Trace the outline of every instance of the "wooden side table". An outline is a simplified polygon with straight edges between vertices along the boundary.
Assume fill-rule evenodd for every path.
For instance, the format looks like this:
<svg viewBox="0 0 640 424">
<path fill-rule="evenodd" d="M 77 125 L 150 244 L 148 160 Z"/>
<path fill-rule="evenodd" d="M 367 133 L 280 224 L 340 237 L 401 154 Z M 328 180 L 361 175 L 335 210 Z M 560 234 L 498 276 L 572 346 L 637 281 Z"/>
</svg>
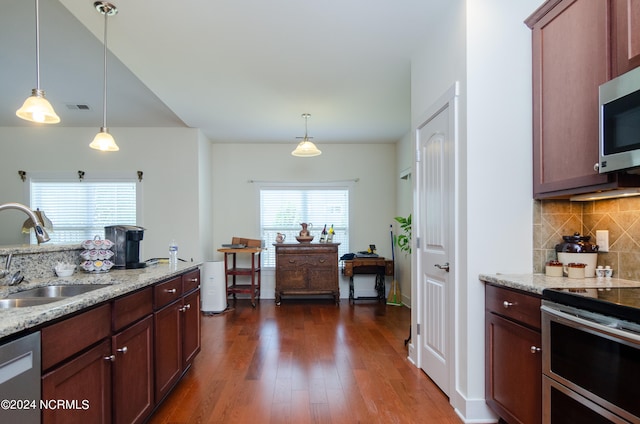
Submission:
<svg viewBox="0 0 640 424">
<path fill-rule="evenodd" d="M 352 303 L 356 300 L 361 299 L 376 299 L 380 301 L 385 301 L 385 276 L 389 276 L 393 275 L 393 261 L 382 257 L 374 258 L 368 258 L 364 257 L 344 261 L 343 274 L 349 277 L 349 302 Z M 368 274 L 375 275 L 375 289 L 377 292 L 377 297 L 361 297 L 356 299 L 354 295 L 354 283 L 353 276 L 360 274 Z"/>
<path fill-rule="evenodd" d="M 263 249 L 259 247 L 247 247 L 243 248 L 222 248 L 217 250 L 225 254 L 224 258 L 225 280 L 227 299 L 231 294 L 236 301 L 236 294 L 250 294 L 252 307 L 256 307 L 256 299 L 260 299 L 261 275 L 261 253 Z M 250 267 L 238 267 L 236 254 L 251 254 L 251 262 Z M 236 281 L 238 276 L 250 277 L 250 283 Z M 230 286 L 228 277 L 232 277 Z"/>
</svg>

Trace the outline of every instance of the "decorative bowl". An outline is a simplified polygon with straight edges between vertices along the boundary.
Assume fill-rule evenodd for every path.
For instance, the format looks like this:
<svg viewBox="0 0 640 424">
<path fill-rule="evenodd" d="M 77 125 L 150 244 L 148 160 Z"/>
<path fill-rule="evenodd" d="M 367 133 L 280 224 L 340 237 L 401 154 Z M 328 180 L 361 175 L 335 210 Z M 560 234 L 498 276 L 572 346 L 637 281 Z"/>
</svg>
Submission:
<svg viewBox="0 0 640 424">
<path fill-rule="evenodd" d="M 76 265 L 71 263 L 64 263 L 58 262 L 56 266 L 54 268 L 55 272 L 58 277 L 67 277 L 72 275 L 75 271 Z"/>
<path fill-rule="evenodd" d="M 296 236 L 297 241 L 301 243 L 310 243 L 314 238 L 314 236 Z"/>
</svg>

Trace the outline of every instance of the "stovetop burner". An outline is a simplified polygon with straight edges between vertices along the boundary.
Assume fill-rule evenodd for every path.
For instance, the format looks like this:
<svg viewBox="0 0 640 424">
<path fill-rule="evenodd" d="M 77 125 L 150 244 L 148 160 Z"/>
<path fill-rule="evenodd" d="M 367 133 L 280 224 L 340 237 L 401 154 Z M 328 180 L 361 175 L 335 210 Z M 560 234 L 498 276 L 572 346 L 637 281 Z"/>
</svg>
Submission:
<svg viewBox="0 0 640 424">
<path fill-rule="evenodd" d="M 543 290 L 543 298 L 551 301 L 602 314 L 633 322 L 640 323 L 640 288 L 625 287 L 619 288 L 613 288 L 593 287 L 591 288 L 569 289 L 547 289 Z"/>
</svg>

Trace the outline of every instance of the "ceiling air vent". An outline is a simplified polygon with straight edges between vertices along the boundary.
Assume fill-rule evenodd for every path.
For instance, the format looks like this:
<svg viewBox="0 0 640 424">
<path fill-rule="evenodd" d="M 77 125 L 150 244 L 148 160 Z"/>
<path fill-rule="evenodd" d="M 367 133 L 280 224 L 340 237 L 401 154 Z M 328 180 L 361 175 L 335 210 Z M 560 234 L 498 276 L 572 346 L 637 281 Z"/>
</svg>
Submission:
<svg viewBox="0 0 640 424">
<path fill-rule="evenodd" d="M 90 105 L 82 104 L 66 104 L 67 108 L 70 110 L 90 110 L 92 109 L 88 106 Z"/>
</svg>

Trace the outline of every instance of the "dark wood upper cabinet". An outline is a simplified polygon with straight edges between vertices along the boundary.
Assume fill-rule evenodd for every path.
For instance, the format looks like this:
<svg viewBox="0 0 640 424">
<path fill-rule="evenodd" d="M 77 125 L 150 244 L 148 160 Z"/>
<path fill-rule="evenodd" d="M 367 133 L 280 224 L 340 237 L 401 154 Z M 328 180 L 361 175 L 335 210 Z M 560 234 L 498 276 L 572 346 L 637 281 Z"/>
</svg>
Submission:
<svg viewBox="0 0 640 424">
<path fill-rule="evenodd" d="M 636 0 L 613 0 L 611 4 L 612 8 L 612 49 L 615 59 L 612 63 L 612 77 L 618 76 L 640 65 L 640 3 Z"/>
<path fill-rule="evenodd" d="M 636 176 L 623 173 L 600 174 L 595 166 L 599 159 L 598 135 L 599 131 L 599 112 L 598 87 L 612 77 L 613 47 L 620 37 L 612 37 L 614 12 L 619 10 L 626 1 L 608 0 L 597 1 L 583 0 L 552 0 L 543 4 L 525 23 L 532 29 L 533 78 L 533 198 L 567 198 L 571 195 L 621 187 L 640 185 L 640 179 Z"/>
</svg>

